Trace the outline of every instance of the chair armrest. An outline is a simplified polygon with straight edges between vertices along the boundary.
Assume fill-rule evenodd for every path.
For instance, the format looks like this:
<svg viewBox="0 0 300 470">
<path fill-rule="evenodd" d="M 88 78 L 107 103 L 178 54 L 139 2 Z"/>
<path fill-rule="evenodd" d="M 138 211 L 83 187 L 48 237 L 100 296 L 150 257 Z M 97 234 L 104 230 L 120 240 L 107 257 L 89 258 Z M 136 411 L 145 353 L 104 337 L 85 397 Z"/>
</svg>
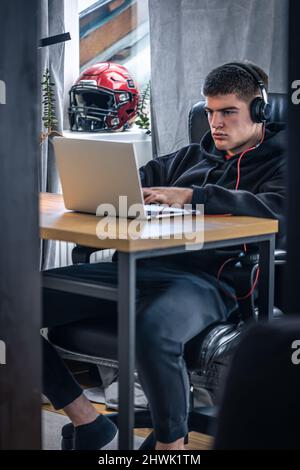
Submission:
<svg viewBox="0 0 300 470">
<path fill-rule="evenodd" d="M 248 253 L 250 254 L 241 255 L 239 259 L 240 263 L 244 266 L 253 267 L 258 264 L 259 260 L 259 253 Z M 286 254 L 287 256 L 286 250 L 275 249 L 274 256 L 275 265 L 285 264 L 286 262 Z"/>
<path fill-rule="evenodd" d="M 287 254 L 286 250 L 281 250 L 279 249 L 274 251 L 276 252 L 274 253 L 275 257 L 275 265 L 281 264 L 285 264 L 286 262 Z"/>
<path fill-rule="evenodd" d="M 89 263 L 90 261 L 90 257 L 93 253 L 98 251 L 102 251 L 104 249 L 96 248 L 92 248 L 84 246 L 77 245 L 73 248 L 72 253 L 72 263 L 74 264 L 85 263 Z"/>
</svg>

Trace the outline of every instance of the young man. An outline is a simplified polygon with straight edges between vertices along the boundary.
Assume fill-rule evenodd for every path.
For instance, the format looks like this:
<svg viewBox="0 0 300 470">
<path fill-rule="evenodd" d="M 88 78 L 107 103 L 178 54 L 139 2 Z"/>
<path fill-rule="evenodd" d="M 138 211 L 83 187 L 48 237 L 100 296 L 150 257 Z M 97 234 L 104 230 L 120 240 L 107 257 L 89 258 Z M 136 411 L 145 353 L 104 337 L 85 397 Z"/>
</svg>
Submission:
<svg viewBox="0 0 300 470">
<path fill-rule="evenodd" d="M 250 65 L 226 64 L 212 71 L 206 78 L 203 89 L 210 131 L 205 134 L 200 144 L 193 144 L 169 155 L 155 159 L 140 170 L 146 203 L 154 202 L 170 204 L 203 203 L 207 214 L 225 214 L 265 217 L 279 219 L 281 231 L 284 211 L 284 125 L 279 123 L 263 124 L 269 111 L 264 94 L 268 84 L 268 77 L 258 66 Z M 139 263 L 137 276 L 136 361 L 139 376 L 150 405 L 158 449 L 183 449 L 187 426 L 189 395 L 189 381 L 183 357 L 184 346 L 189 340 L 215 321 L 225 320 L 237 307 L 233 294 L 234 290 L 229 277 L 222 276 L 222 290 L 215 274 L 228 256 L 220 251 L 210 250 L 147 260 Z M 83 395 L 81 389 L 71 376 L 50 344 L 44 341 L 45 350 L 44 373 L 44 392 L 56 408 L 63 408 L 75 426 L 75 445 L 77 449 L 100 448 L 108 443 L 115 435 L 116 429 L 105 417 L 98 415 L 93 407 Z M 105 311 L 117 318 L 116 304 L 112 302 L 85 298 L 80 296 L 46 291 L 44 301 L 45 326 L 55 323 L 55 316 L 61 324 L 98 315 Z M 51 271 L 65 275 L 113 283 L 117 282 L 117 263 L 102 263 L 67 267 Z"/>
</svg>

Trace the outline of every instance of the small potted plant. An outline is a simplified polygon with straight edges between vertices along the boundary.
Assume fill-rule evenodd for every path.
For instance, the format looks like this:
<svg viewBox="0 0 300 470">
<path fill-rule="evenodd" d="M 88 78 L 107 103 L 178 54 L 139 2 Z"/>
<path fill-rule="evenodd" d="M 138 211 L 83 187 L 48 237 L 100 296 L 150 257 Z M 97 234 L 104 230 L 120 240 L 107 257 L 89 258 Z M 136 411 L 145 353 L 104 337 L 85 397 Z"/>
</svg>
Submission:
<svg viewBox="0 0 300 470">
<path fill-rule="evenodd" d="M 44 126 L 45 130 L 41 134 L 40 140 L 41 144 L 50 137 L 55 135 L 60 136 L 62 135 L 57 131 L 57 127 L 58 121 L 56 117 L 55 100 L 55 85 L 51 77 L 48 67 L 43 75 L 42 87 L 43 97 L 42 106 L 43 104 L 43 114 L 42 119 Z"/>
<path fill-rule="evenodd" d="M 151 84 L 149 80 L 146 86 L 142 91 L 140 95 L 138 107 L 137 118 L 135 122 L 136 125 L 140 128 L 146 131 L 146 134 L 151 135 L 151 125 L 150 102 Z"/>
</svg>

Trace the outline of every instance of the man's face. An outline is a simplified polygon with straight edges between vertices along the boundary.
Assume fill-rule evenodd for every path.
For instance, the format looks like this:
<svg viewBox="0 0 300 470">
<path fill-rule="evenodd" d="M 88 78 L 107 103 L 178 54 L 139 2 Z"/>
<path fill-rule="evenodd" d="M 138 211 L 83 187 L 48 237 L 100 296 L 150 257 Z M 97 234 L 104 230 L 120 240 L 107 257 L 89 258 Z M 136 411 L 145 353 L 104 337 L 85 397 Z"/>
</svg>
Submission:
<svg viewBox="0 0 300 470">
<path fill-rule="evenodd" d="M 250 115 L 249 104 L 241 100 L 234 94 L 225 94 L 227 95 L 206 96 L 206 104 L 205 108 L 207 112 L 208 120 L 215 145 L 217 149 L 226 151 L 228 154 L 233 155 L 239 153 L 256 144 L 260 138 L 262 125 L 252 121 Z"/>
</svg>

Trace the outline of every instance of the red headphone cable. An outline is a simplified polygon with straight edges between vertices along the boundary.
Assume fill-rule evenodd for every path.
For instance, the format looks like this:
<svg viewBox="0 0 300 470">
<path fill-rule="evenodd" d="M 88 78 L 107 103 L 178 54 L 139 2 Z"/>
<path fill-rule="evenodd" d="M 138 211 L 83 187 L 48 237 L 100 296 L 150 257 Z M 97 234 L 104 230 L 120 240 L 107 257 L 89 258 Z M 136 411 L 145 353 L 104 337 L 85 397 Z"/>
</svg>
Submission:
<svg viewBox="0 0 300 470">
<path fill-rule="evenodd" d="M 240 182 L 240 166 L 241 160 L 244 156 L 244 155 L 253 150 L 259 147 L 262 143 L 264 139 L 265 135 L 265 124 L 263 124 L 262 136 L 258 144 L 249 148 L 242 152 L 238 159 L 237 166 L 237 179 L 235 189 L 237 192 Z M 254 291 L 258 281 L 259 275 L 259 268 L 258 266 L 256 273 L 254 281 L 248 293 L 241 297 L 238 297 L 232 294 L 220 287 L 223 292 L 232 297 L 236 300 L 244 300 L 251 296 Z M 234 260 L 237 261 L 237 258 L 230 258 L 224 262 L 221 266 L 219 270 L 217 276 L 217 280 L 220 284 L 220 277 L 222 272 L 224 268 L 229 262 Z M 247 251 L 247 247 L 244 243 L 244 253 L 248 252 Z"/>
</svg>

